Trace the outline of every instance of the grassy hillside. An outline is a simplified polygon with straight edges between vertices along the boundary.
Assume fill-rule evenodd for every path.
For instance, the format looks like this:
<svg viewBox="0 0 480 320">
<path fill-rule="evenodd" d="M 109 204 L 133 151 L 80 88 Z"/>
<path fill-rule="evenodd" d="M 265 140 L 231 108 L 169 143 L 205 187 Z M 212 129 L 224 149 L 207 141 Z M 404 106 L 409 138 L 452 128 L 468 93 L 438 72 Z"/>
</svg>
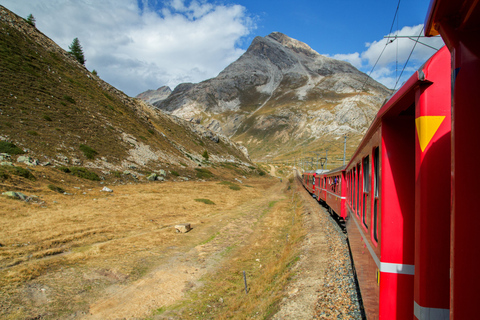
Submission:
<svg viewBox="0 0 480 320">
<path fill-rule="evenodd" d="M 152 109 L 141 101 L 129 97 L 94 75 L 46 36 L 19 17 L 0 6 L 0 140 L 12 143 L 40 162 L 61 165 L 79 165 L 88 167 L 107 176 L 114 171 L 135 170 L 140 173 L 170 168 L 196 173 L 193 169 L 199 165 L 209 166 L 229 162 L 240 164 L 246 169 L 251 163 L 240 149 L 226 139 L 216 137 L 202 128 L 171 117 Z"/>
</svg>

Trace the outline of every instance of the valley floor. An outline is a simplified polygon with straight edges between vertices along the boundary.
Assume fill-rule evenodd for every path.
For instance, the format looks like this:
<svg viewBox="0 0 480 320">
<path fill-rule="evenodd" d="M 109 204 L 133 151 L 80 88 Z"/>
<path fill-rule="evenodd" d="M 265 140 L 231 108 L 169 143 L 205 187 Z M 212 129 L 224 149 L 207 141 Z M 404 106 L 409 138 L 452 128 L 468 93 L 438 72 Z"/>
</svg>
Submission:
<svg viewBox="0 0 480 320">
<path fill-rule="evenodd" d="M 295 180 L 271 178 L 249 178 L 238 184 L 241 188 L 231 188 L 231 183 L 216 181 L 169 182 L 111 186 L 113 193 L 101 192 L 99 185 L 80 185 L 69 195 L 50 193 L 39 194 L 41 203 L 28 203 L 11 199 L 2 199 L 0 206 L 0 286 L 0 319 L 204 319 L 248 318 L 307 319 L 317 316 L 328 260 L 328 243 L 318 210 Z M 187 233 L 176 233 L 174 226 L 180 223 L 191 223 L 193 229 Z M 245 270 L 248 290 L 246 295 L 243 274 Z M 356 304 L 346 299 L 347 306 Z M 348 307 L 342 314 L 347 318 Z"/>
</svg>

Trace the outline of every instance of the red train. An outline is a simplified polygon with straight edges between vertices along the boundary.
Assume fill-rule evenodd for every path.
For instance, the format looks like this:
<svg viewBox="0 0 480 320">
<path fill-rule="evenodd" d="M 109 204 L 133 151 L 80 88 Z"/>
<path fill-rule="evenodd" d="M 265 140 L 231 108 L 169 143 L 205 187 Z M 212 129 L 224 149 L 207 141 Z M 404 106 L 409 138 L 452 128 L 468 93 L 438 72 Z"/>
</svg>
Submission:
<svg viewBox="0 0 480 320">
<path fill-rule="evenodd" d="M 480 256 L 480 246 L 473 227 L 477 211 L 475 207 L 477 174 L 476 166 L 480 161 L 479 140 L 475 138 L 480 109 L 474 105 L 480 99 L 480 86 L 477 78 L 480 74 L 479 54 L 480 42 L 476 31 L 480 31 L 480 0 L 433 0 L 430 5 L 425 35 L 441 34 L 447 46 L 441 49 L 426 62 L 389 100 L 380 110 L 348 164 L 344 167 L 327 172 L 311 172 L 303 174 L 303 182 L 308 191 L 327 204 L 331 211 L 345 219 L 349 239 L 367 319 L 480 319 L 474 303 L 480 300 L 480 277 L 476 273 Z"/>
</svg>

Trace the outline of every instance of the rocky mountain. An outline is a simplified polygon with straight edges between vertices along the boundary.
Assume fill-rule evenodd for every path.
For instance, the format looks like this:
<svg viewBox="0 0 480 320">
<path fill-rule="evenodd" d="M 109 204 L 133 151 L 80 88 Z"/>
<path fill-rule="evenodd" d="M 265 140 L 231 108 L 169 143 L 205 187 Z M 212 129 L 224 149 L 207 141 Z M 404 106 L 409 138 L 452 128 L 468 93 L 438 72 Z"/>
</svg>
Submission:
<svg viewBox="0 0 480 320">
<path fill-rule="evenodd" d="M 137 99 L 130 98 L 92 73 L 36 28 L 0 5 L 0 154 L 6 147 L 14 145 L 25 153 L 22 157 L 32 158 L 31 164 L 46 164 L 60 166 L 82 166 L 95 171 L 106 178 L 121 175 L 125 172 L 138 177 L 150 172 L 172 170 L 181 174 L 190 172 L 194 175 L 199 166 L 210 166 L 218 164 L 235 164 L 244 168 L 252 167 L 245 148 L 232 142 L 226 137 L 204 127 L 167 114 Z M 11 154 L 13 163 L 18 160 Z M 9 155 L 1 159 L 9 159 Z"/>
<path fill-rule="evenodd" d="M 148 90 L 144 92 L 137 95 L 136 98 L 145 101 L 146 103 L 153 104 L 157 102 L 160 102 L 166 99 L 172 92 L 172 90 L 167 86 L 163 86 L 155 90 Z"/>
<path fill-rule="evenodd" d="M 303 149 L 310 151 L 317 151 L 329 148 L 338 148 L 337 143 L 343 135 L 348 135 L 350 141 L 358 140 L 365 131 L 384 100 L 391 92 L 385 87 L 367 76 L 348 63 L 320 55 L 306 44 L 277 32 L 264 37 L 256 37 L 246 52 L 216 77 L 196 84 L 186 83 L 178 85 L 167 99 L 153 103 L 157 108 L 196 123 L 200 123 L 216 132 L 224 134 L 245 145 L 253 158 L 259 160 L 285 157 L 290 158 L 300 155 Z"/>
</svg>

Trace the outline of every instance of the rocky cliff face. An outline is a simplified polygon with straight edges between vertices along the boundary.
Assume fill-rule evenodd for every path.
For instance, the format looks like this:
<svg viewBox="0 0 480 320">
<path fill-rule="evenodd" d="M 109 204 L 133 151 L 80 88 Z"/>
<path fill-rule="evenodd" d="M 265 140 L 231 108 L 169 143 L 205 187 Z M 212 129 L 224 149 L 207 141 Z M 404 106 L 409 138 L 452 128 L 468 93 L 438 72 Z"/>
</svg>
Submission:
<svg viewBox="0 0 480 320">
<path fill-rule="evenodd" d="M 313 146 L 315 141 L 327 137 L 331 140 L 347 134 L 353 137 L 361 136 L 390 91 L 346 62 L 333 59 L 320 55 L 306 44 L 280 33 L 276 32 L 264 37 L 256 37 L 246 52 L 236 61 L 230 65 L 215 78 L 196 84 L 187 83 L 177 86 L 167 99 L 153 104 L 159 108 L 188 120 L 201 123 L 208 128 L 231 137 L 247 146 L 251 155 L 257 159 L 277 156 L 291 151 L 300 142 L 308 141 Z"/>
<path fill-rule="evenodd" d="M 163 86 L 155 90 L 148 90 L 144 92 L 137 95 L 136 98 L 142 100 L 147 103 L 152 104 L 163 101 L 164 100 L 172 93 L 172 90 L 167 86 Z"/>
</svg>

